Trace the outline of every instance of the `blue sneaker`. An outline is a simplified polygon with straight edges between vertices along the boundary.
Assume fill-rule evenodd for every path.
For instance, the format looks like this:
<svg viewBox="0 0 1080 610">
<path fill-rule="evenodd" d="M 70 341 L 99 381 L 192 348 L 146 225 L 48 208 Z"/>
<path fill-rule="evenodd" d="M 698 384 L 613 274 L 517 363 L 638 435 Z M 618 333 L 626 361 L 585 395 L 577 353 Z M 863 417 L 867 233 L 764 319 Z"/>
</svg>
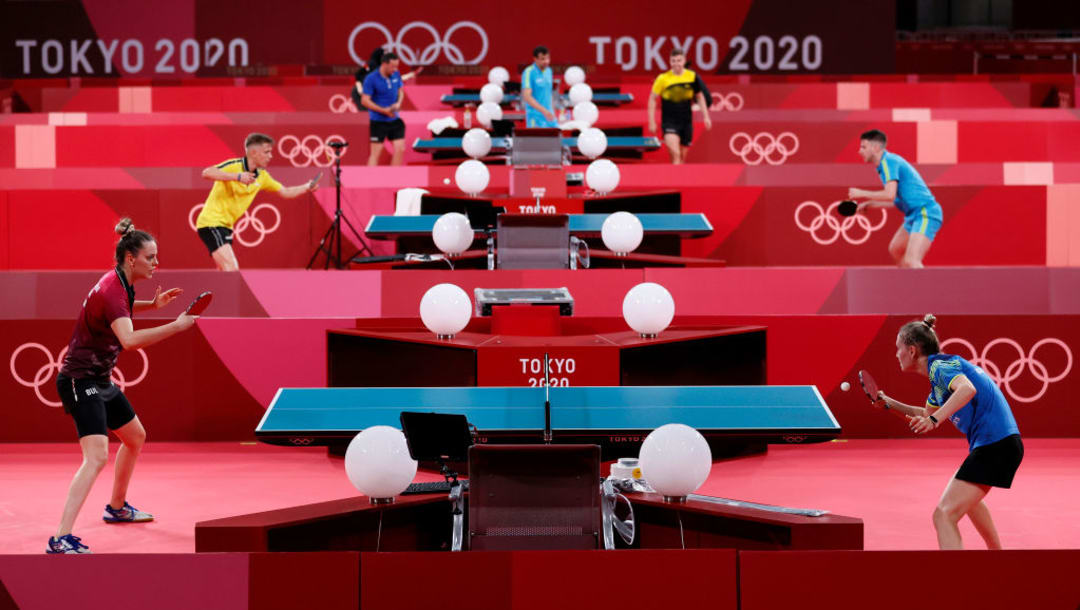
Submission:
<svg viewBox="0 0 1080 610">
<path fill-rule="evenodd" d="M 126 502 L 121 510 L 112 509 L 110 505 L 106 504 L 103 519 L 106 523 L 120 523 L 147 522 L 155 520 L 153 515 L 136 509 Z"/>
<path fill-rule="evenodd" d="M 50 537 L 46 554 L 91 554 L 90 548 L 81 543 L 81 539 L 71 534 L 67 534 L 58 538 L 54 537 Z"/>
</svg>

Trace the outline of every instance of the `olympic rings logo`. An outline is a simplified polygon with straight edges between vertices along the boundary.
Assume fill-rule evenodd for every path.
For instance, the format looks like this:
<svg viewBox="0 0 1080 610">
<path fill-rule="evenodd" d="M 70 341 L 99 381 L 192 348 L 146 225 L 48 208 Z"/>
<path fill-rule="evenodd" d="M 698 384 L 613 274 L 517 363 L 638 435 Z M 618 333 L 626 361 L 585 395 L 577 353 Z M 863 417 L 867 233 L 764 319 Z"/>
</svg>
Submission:
<svg viewBox="0 0 1080 610">
<path fill-rule="evenodd" d="M 985 372 L 1013 400 L 1023 403 L 1033 403 L 1043 396 L 1051 384 L 1061 380 L 1072 371 L 1073 357 L 1070 349 L 1067 344 L 1057 338 L 1045 338 L 1035 343 L 1026 354 L 1018 342 L 1007 338 L 998 338 L 986 344 L 981 352 L 977 354 L 975 347 L 968 341 L 958 338 L 951 338 L 941 343 L 940 347 L 943 352 L 949 344 L 958 344 L 967 349 L 970 355 L 967 359 Z M 1063 370 L 1057 375 L 1051 376 L 1043 363 L 1035 358 L 1036 353 L 1042 346 L 1055 345 L 1061 348 L 1066 360 Z M 1036 380 L 1042 383 L 1042 387 L 1034 396 L 1019 396 L 1009 384 L 1020 378 L 1026 368 Z M 1018 357 L 1004 369 L 1004 373 L 989 357 L 989 351 L 997 345 L 1004 345 L 1014 349 Z"/>
<path fill-rule="evenodd" d="M 253 248 L 261 244 L 267 235 L 276 231 L 281 223 L 281 214 L 274 205 L 267 203 L 262 203 L 248 210 L 243 214 L 233 227 L 233 234 L 235 241 L 249 248 Z M 198 214 L 205 204 L 196 204 L 189 213 L 189 224 L 193 230 L 197 231 L 196 222 Z M 267 210 L 266 214 L 271 214 L 275 217 L 273 223 L 269 224 L 258 217 L 261 210 Z M 257 237 L 250 241 L 244 238 L 244 234 L 249 228 L 257 233 Z"/>
<path fill-rule="evenodd" d="M 733 134 L 729 142 L 731 151 L 749 165 L 759 165 L 763 160 L 772 165 L 779 165 L 784 163 L 788 158 L 796 153 L 799 147 L 799 141 L 796 135 L 791 132 L 784 132 L 776 136 L 766 132 L 760 132 L 752 137 L 743 131 Z M 785 138 L 792 145 L 790 146 L 785 145 Z"/>
<path fill-rule="evenodd" d="M 59 372 L 68 348 L 63 348 L 54 360 L 48 348 L 41 344 L 30 342 L 20 346 L 13 351 L 10 360 L 10 368 L 13 378 L 21 385 L 33 388 L 37 397 L 44 405 L 55 408 L 62 406 L 61 402 L 48 400 L 42 393 L 42 387 Z M 41 366 L 30 380 L 24 379 L 19 373 L 16 367 L 16 363 L 21 353 L 28 349 L 36 349 L 45 354 L 45 364 Z M 143 365 L 142 371 L 139 376 L 129 382 L 119 367 L 114 367 L 111 376 L 111 381 L 123 391 L 127 388 L 139 384 L 147 376 L 149 368 L 148 358 L 144 350 L 138 348 L 137 353 L 142 357 Z"/>
<path fill-rule="evenodd" d="M 834 213 L 840 202 L 836 201 L 824 209 L 816 201 L 805 201 L 796 208 L 794 216 L 795 222 L 798 228 L 809 233 L 814 241 L 822 245 L 828 245 L 834 243 L 841 237 L 850 244 L 858 245 L 867 241 L 872 233 L 882 228 L 888 219 L 885 209 L 881 209 L 881 218 L 876 224 L 872 224 L 870 219 L 862 213 L 847 217 L 842 217 Z M 816 210 L 817 214 L 808 224 L 801 221 L 803 210 L 808 208 Z M 817 231 L 823 227 L 833 231 L 833 235 L 826 238 L 818 236 Z M 854 237 L 847 232 L 857 226 L 863 234 L 859 237 Z"/>
<path fill-rule="evenodd" d="M 350 56 L 356 64 L 363 64 L 366 60 L 356 53 L 356 38 L 362 32 L 369 29 L 375 30 L 385 38 L 383 47 L 393 51 L 408 65 L 412 66 L 433 64 L 439 56 L 441 51 L 453 65 L 477 65 L 486 57 L 489 45 L 488 37 L 484 29 L 473 21 L 460 21 L 452 25 L 442 37 L 436 28 L 430 24 L 422 21 L 412 21 L 401 28 L 395 37 L 382 23 L 367 21 L 356 26 L 351 32 L 348 39 L 348 48 Z M 480 36 L 481 48 L 476 56 L 467 60 L 459 47 L 450 41 L 455 32 L 462 29 L 472 29 Z M 415 29 L 420 29 L 429 33 L 433 40 L 418 55 L 413 48 L 403 43 L 403 39 L 408 32 Z"/>
<path fill-rule="evenodd" d="M 744 107 L 744 99 L 742 95 L 737 92 L 732 92 L 726 96 L 724 94 L 713 92 L 711 95 L 711 102 L 709 108 L 712 111 L 721 111 L 725 110 L 733 112 L 738 112 Z"/>
<path fill-rule="evenodd" d="M 335 94 L 330 97 L 328 104 L 330 111 L 333 113 L 357 113 L 358 110 L 354 103 L 349 97 L 342 94 Z"/>
<path fill-rule="evenodd" d="M 296 446 L 307 446 L 311 445 L 314 441 L 314 439 L 309 437 L 294 437 L 289 439 L 289 442 Z"/>
<path fill-rule="evenodd" d="M 318 135 L 309 135 L 301 139 L 292 135 L 286 135 L 279 140 L 278 145 L 279 153 L 291 162 L 294 167 L 306 167 L 313 164 L 319 167 L 329 167 L 336 158 L 336 153 L 329 143 L 333 140 L 344 144 L 345 140 L 341 135 L 330 135 L 324 141 Z M 345 149 L 341 149 L 341 156 L 344 156 Z"/>
</svg>

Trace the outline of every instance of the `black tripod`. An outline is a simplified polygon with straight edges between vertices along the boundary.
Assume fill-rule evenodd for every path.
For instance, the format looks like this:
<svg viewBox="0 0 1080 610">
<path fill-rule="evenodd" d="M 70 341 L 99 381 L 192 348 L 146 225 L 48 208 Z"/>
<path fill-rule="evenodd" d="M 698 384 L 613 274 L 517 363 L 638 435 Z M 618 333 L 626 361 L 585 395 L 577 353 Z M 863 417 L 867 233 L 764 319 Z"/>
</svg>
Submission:
<svg viewBox="0 0 1080 610">
<path fill-rule="evenodd" d="M 334 218 L 330 226 L 321 239 L 306 268 L 310 270 L 321 252 L 326 254 L 324 269 L 329 269 L 332 260 L 336 269 L 342 269 L 346 263 L 361 254 L 374 255 L 367 243 L 344 214 L 341 207 L 341 157 L 343 150 L 349 143 L 343 142 L 330 142 L 326 144 L 334 149 L 334 168 L 333 172 L 336 197 Z M 360 246 L 356 253 L 347 258 L 342 258 L 342 222 L 350 229 Z"/>
</svg>

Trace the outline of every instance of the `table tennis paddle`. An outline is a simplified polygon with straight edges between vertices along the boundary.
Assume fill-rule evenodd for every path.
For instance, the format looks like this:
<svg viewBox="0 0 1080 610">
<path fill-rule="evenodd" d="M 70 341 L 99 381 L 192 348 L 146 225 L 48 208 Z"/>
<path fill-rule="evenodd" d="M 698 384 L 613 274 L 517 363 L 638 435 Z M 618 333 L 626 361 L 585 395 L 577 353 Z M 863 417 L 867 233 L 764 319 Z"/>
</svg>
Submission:
<svg viewBox="0 0 1080 610">
<path fill-rule="evenodd" d="M 321 179 L 322 173 L 323 172 L 319 172 L 313 179 L 309 181 L 309 188 L 313 188 L 319 181 Z"/>
<path fill-rule="evenodd" d="M 852 200 L 844 200 L 839 203 L 837 209 L 838 215 L 846 217 L 852 216 L 858 211 L 858 204 Z"/>
<path fill-rule="evenodd" d="M 189 306 L 185 312 L 185 314 L 195 316 L 201 315 L 208 307 L 212 301 L 213 295 L 212 291 L 205 291 L 196 297 Z"/>
<path fill-rule="evenodd" d="M 861 386 L 873 405 L 875 405 L 882 402 L 878 395 L 879 393 L 879 388 L 873 377 L 865 370 L 860 370 L 858 374 Z"/>
</svg>

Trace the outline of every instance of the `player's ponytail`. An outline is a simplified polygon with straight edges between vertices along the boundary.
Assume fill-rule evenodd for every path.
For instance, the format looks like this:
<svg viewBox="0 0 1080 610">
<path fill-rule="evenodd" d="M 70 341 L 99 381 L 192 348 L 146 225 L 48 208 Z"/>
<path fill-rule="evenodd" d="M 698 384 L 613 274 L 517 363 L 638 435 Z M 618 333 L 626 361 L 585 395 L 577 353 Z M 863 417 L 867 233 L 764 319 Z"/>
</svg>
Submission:
<svg viewBox="0 0 1080 610">
<path fill-rule="evenodd" d="M 154 240 L 153 236 L 148 233 L 135 228 L 131 218 L 126 217 L 121 219 L 114 229 L 115 233 L 121 237 L 116 246 L 115 257 L 115 261 L 118 266 L 123 266 L 127 254 L 129 253 L 136 257 L 145 244 Z"/>
<path fill-rule="evenodd" d="M 914 345 L 918 347 L 921 355 L 926 356 L 939 353 L 940 349 L 938 338 L 934 329 L 936 318 L 933 314 L 926 314 L 922 320 L 914 320 L 905 324 L 900 330 L 899 334 L 902 343 L 906 345 Z"/>
</svg>

